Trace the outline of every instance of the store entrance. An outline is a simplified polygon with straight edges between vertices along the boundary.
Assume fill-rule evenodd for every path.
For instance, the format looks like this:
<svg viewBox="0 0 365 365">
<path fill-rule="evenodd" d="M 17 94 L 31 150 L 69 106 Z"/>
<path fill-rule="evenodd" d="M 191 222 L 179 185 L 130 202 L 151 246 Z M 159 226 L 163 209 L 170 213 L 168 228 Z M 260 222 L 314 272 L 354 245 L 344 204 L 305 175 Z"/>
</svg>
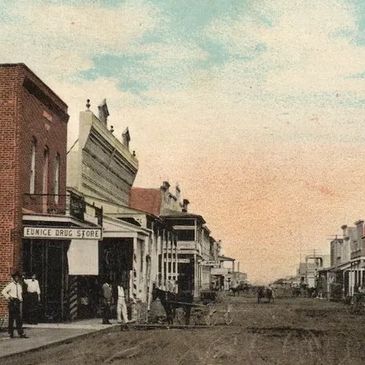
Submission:
<svg viewBox="0 0 365 365">
<path fill-rule="evenodd" d="M 67 257 L 66 257 L 69 241 L 60 241 L 56 240 L 52 241 L 40 240 L 25 240 L 23 244 L 23 270 L 28 278 L 32 273 L 36 274 L 40 285 L 41 293 L 41 301 L 39 311 L 39 320 L 47 322 L 56 322 L 64 320 L 68 318 L 67 296 L 65 295 L 67 291 Z"/>
<path fill-rule="evenodd" d="M 192 262 L 188 263 L 178 263 L 178 270 L 179 274 L 178 279 L 178 283 L 179 293 L 189 293 L 193 294 L 194 292 L 194 267 Z"/>
</svg>

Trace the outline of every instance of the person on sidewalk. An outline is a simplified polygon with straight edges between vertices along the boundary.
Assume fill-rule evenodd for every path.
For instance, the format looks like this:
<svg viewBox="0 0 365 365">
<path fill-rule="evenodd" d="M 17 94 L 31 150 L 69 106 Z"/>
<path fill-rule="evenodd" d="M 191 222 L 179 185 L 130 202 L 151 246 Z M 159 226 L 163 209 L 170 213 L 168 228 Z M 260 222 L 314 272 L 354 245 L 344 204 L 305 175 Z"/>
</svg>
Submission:
<svg viewBox="0 0 365 365">
<path fill-rule="evenodd" d="M 19 273 L 15 272 L 12 276 L 12 280 L 2 291 L 2 295 L 7 299 L 8 303 L 9 316 L 8 325 L 8 329 L 9 335 L 12 339 L 14 336 L 14 320 L 16 323 L 16 327 L 18 334 L 20 338 L 27 338 L 23 330 L 22 323 L 21 304 L 23 300 L 22 293 L 22 286 L 20 283 L 21 277 Z"/>
<path fill-rule="evenodd" d="M 108 281 L 106 279 L 102 287 L 103 305 L 103 317 L 102 324 L 111 324 L 110 319 L 111 313 L 110 315 L 110 310 L 112 298 L 112 290 L 111 286 Z"/>
<path fill-rule="evenodd" d="M 28 304 L 27 285 L 25 281 L 26 279 L 26 274 L 24 271 L 20 277 L 19 283 L 22 287 L 22 301 L 20 304 L 20 309 L 21 317 L 23 324 L 27 319 L 27 312 Z"/>
<path fill-rule="evenodd" d="M 127 324 L 128 322 L 128 318 L 126 301 L 125 292 L 122 281 L 120 281 L 118 286 L 117 287 L 118 292 L 117 305 L 117 321 L 120 325 L 122 323 Z M 122 321 L 123 318 L 123 323 Z"/>
<path fill-rule="evenodd" d="M 27 284 L 27 294 L 28 298 L 27 303 L 27 317 L 28 323 L 33 324 L 38 324 L 38 320 L 39 320 L 38 316 L 40 299 L 40 293 L 41 295 L 39 283 L 37 279 L 35 274 L 32 274 L 31 279 L 25 279 L 25 283 Z"/>
</svg>

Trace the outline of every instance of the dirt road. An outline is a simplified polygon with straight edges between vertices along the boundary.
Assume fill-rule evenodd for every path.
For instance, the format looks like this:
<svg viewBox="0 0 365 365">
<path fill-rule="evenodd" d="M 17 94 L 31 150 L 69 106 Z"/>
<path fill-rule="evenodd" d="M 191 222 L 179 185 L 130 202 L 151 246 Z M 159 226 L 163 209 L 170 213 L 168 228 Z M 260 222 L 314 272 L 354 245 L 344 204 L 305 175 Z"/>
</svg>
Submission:
<svg viewBox="0 0 365 365">
<path fill-rule="evenodd" d="M 182 365 L 249 364 L 255 365 L 264 364 L 349 364 L 353 365 L 365 363 L 365 316 L 351 315 L 345 305 L 316 299 L 277 299 L 274 304 L 256 304 L 254 298 L 238 297 L 228 297 L 233 306 L 234 320 L 231 326 L 220 324 L 207 329 L 133 330 L 122 332 L 113 329 L 108 333 L 95 334 L 88 338 L 75 340 L 70 343 L 6 360 L 2 365 L 19 364 L 27 365 L 36 364 L 68 364 L 72 365 L 89 364 L 115 364 L 132 365 L 150 364 Z"/>
</svg>

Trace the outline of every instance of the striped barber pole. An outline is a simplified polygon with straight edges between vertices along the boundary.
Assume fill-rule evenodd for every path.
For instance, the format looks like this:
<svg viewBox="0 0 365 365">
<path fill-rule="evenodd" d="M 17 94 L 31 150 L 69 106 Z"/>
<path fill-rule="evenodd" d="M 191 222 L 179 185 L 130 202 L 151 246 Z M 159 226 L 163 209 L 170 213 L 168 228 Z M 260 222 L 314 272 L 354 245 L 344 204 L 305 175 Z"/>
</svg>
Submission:
<svg viewBox="0 0 365 365">
<path fill-rule="evenodd" d="M 137 295 L 137 278 L 138 280 L 137 273 L 137 258 L 134 249 L 133 258 L 133 266 L 132 271 L 130 277 L 130 284 L 131 314 L 131 319 L 138 322 L 140 318 L 139 314 L 137 312 L 137 307 L 136 303 Z"/>
<path fill-rule="evenodd" d="M 78 290 L 78 285 L 77 276 L 69 276 L 69 301 L 70 319 L 73 320 L 77 318 L 78 306 L 77 294 Z"/>
<path fill-rule="evenodd" d="M 137 285 L 138 281 L 137 268 L 137 257 L 135 251 L 133 254 L 133 271 L 132 288 L 132 295 L 134 299 L 137 299 Z"/>
</svg>

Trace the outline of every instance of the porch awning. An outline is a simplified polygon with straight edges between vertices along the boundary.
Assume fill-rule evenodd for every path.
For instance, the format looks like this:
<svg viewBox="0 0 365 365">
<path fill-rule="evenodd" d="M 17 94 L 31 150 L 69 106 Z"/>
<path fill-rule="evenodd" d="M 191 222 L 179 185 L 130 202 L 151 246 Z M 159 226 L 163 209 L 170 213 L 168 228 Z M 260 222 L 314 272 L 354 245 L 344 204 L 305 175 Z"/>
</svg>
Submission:
<svg viewBox="0 0 365 365">
<path fill-rule="evenodd" d="M 84 240 L 72 239 L 71 243 L 67 253 L 69 269 L 69 275 L 99 275 L 99 257 L 98 240 Z"/>
</svg>

